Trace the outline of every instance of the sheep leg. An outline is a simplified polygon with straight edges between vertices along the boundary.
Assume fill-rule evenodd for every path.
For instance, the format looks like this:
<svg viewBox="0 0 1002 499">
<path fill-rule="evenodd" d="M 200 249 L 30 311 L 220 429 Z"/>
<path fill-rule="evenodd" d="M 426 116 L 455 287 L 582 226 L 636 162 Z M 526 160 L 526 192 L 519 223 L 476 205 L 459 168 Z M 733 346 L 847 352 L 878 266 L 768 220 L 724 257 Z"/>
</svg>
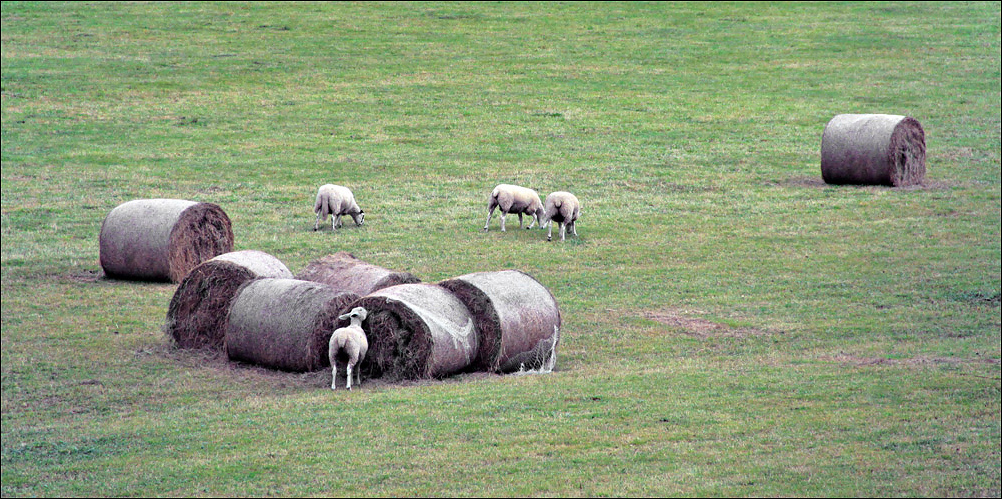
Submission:
<svg viewBox="0 0 1002 499">
<path fill-rule="evenodd" d="M 321 213 L 323 212 L 318 212 L 314 227 L 313 231 L 314 230 L 315 231 L 319 230 L 319 224 L 321 217 Z"/>
<path fill-rule="evenodd" d="M 547 236 L 547 241 L 552 241 L 552 223 L 549 223 L 548 235 Z"/>
<path fill-rule="evenodd" d="M 506 231 L 505 224 L 505 219 L 508 213 L 503 210 L 503 207 L 499 214 L 501 231 L 504 232 Z"/>
<path fill-rule="evenodd" d="M 352 371 L 353 365 L 349 362 L 347 365 L 347 390 L 351 391 Z"/>
<path fill-rule="evenodd" d="M 519 227 L 522 228 L 523 228 L 523 215 L 520 211 L 518 214 L 519 223 Z"/>
<path fill-rule="evenodd" d="M 488 213 L 487 220 L 483 229 L 485 232 L 489 230 L 489 224 L 493 214 L 496 207 L 497 206 L 491 206 L 489 209 Z"/>
<path fill-rule="evenodd" d="M 568 224 L 574 236 L 578 236 L 577 232 L 576 231 L 576 225 L 573 221 Z"/>
<path fill-rule="evenodd" d="M 541 229 L 543 226 L 540 220 L 538 213 L 536 213 L 532 215 L 532 223 L 525 229 L 530 229 L 535 226 L 536 226 L 538 222 Z"/>
<path fill-rule="evenodd" d="M 335 227 L 339 228 L 343 226 L 342 225 L 341 215 L 336 215 L 333 223 L 332 228 Z"/>
<path fill-rule="evenodd" d="M 560 233 L 561 241 L 565 241 L 566 224 L 562 222 L 560 224 Z"/>
<path fill-rule="evenodd" d="M 334 361 L 330 364 L 332 364 L 332 379 L 331 388 L 332 390 L 336 390 L 336 386 L 337 370 L 338 370 L 336 361 Z"/>
</svg>

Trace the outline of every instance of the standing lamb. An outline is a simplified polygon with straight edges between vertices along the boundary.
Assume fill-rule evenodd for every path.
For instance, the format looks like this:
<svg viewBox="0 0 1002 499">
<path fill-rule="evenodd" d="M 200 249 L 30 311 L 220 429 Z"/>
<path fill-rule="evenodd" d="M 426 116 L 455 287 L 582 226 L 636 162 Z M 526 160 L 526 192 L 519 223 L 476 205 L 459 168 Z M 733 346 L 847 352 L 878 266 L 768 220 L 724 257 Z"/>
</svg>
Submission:
<svg viewBox="0 0 1002 499">
<path fill-rule="evenodd" d="M 350 392 L 352 384 L 352 369 L 365 358 L 368 348 L 367 338 L 361 326 L 362 321 L 367 317 L 367 310 L 362 307 L 355 307 L 349 313 L 341 315 L 338 319 L 345 320 L 350 319 L 351 323 L 349 326 L 336 329 L 332 334 L 329 344 L 329 358 L 332 369 L 332 378 L 331 389 L 336 391 L 336 382 L 339 358 L 347 363 L 346 374 L 347 382 L 346 387 Z M 360 384 L 360 368 L 357 375 L 359 386 Z"/>
<path fill-rule="evenodd" d="M 495 208 L 500 208 L 500 223 L 501 231 L 505 233 L 505 216 L 510 213 L 518 213 L 520 229 L 523 225 L 523 213 L 533 217 L 533 222 L 526 229 L 530 228 L 539 223 L 543 214 L 543 206 L 536 191 L 519 186 L 506 184 L 499 184 L 493 190 L 488 201 L 488 216 L 483 230 L 488 232 L 488 227 Z"/>
<path fill-rule="evenodd" d="M 364 211 L 360 209 L 350 189 L 342 186 L 331 184 L 325 184 L 320 187 L 317 194 L 314 209 L 317 216 L 313 231 L 319 230 L 319 222 L 326 219 L 328 215 L 332 215 L 332 231 L 342 226 L 341 219 L 342 215 L 349 214 L 358 227 L 364 223 Z"/>
<path fill-rule="evenodd" d="M 559 223 L 560 227 L 559 231 L 561 240 L 565 240 L 565 233 L 567 228 L 570 228 L 574 236 L 577 236 L 575 222 L 580 216 L 580 204 L 576 196 L 568 192 L 562 191 L 557 191 L 547 195 L 544 205 L 543 226 L 549 225 L 547 240 L 552 241 L 552 222 L 555 221 Z"/>
</svg>

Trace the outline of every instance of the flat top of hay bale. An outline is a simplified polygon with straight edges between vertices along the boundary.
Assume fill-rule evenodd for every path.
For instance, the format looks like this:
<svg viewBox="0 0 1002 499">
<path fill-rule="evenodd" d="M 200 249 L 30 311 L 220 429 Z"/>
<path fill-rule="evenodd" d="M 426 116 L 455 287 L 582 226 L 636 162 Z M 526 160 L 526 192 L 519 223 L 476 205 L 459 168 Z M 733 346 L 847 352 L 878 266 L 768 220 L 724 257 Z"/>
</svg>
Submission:
<svg viewBox="0 0 1002 499">
<path fill-rule="evenodd" d="M 399 284 L 421 282 L 418 278 L 409 273 L 394 271 L 362 261 L 350 253 L 342 251 L 321 258 L 314 261 L 296 275 L 297 279 L 319 282 L 364 296 L 376 290 Z"/>
<path fill-rule="evenodd" d="M 241 250 L 220 254 L 207 261 L 224 261 L 231 262 L 246 268 L 258 275 L 263 277 L 286 278 L 293 278 L 293 274 L 284 263 L 274 256 L 266 252 L 255 250 Z"/>
</svg>

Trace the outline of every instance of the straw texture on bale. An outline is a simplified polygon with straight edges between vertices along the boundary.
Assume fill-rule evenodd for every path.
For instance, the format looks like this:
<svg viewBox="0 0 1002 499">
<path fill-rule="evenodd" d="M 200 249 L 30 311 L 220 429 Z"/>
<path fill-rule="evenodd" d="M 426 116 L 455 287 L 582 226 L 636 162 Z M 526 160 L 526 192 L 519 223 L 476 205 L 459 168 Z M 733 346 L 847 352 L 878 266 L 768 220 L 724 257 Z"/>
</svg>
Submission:
<svg viewBox="0 0 1002 499">
<path fill-rule="evenodd" d="M 924 181 L 926 169 L 926 147 L 924 130 L 918 121 L 911 117 L 880 114 L 841 114 L 834 117 L 825 127 L 822 138 L 821 155 L 821 168 L 824 181 L 829 184 L 884 185 L 898 187 L 921 185 Z"/>
<path fill-rule="evenodd" d="M 477 359 L 477 368 L 498 373 L 525 370 L 538 370 L 551 371 L 554 365 L 561 321 L 561 316 L 555 299 L 548 289 L 528 274 L 517 270 L 506 270 L 494 272 L 478 272 L 443 281 L 438 284 L 451 291 L 468 309 L 473 317 L 480 336 L 480 347 Z"/>
<path fill-rule="evenodd" d="M 107 277 L 124 279 L 179 282 L 193 268 L 204 261 L 233 249 L 234 237 L 229 218 L 219 206 L 214 204 L 172 199 L 142 199 L 125 202 L 113 209 L 103 221 L 99 238 L 100 263 Z"/>
<path fill-rule="evenodd" d="M 363 368 L 370 377 L 385 377 L 391 380 L 437 378 L 466 370 L 475 359 L 479 348 L 478 339 L 473 320 L 465 306 L 446 289 L 434 284 L 410 283 L 383 288 L 361 298 L 351 306 L 363 306 L 369 313 L 362 326 L 367 335 L 369 348 Z"/>
<path fill-rule="evenodd" d="M 317 282 L 329 285 L 337 289 L 352 292 L 363 296 L 379 289 L 399 284 L 417 283 L 421 280 L 409 273 L 392 271 L 360 260 L 350 253 L 342 251 L 321 258 L 308 264 L 296 277 L 298 279 Z"/>
<path fill-rule="evenodd" d="M 247 282 L 238 290 L 230 307 L 225 329 L 225 346 L 229 359 L 287 371 L 300 372 L 314 371 L 329 365 L 328 344 L 337 324 L 338 316 L 350 309 L 350 304 L 358 299 L 358 295 L 339 291 L 322 284 L 292 279 L 258 278 Z"/>
<path fill-rule="evenodd" d="M 221 254 L 198 265 L 183 279 L 174 294 L 168 308 L 165 326 L 167 332 L 180 348 L 205 348 L 222 349 L 225 332 L 225 322 L 231 302 L 239 287 L 249 280 L 259 277 L 292 278 L 292 274 L 285 264 L 270 254 L 253 249 Z"/>
</svg>

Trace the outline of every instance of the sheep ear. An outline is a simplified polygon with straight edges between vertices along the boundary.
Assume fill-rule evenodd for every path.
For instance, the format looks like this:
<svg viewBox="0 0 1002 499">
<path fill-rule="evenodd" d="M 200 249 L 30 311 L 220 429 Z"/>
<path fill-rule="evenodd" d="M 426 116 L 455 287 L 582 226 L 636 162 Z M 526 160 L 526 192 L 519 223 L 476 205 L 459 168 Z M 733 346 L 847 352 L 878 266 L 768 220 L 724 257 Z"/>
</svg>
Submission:
<svg viewBox="0 0 1002 499">
<path fill-rule="evenodd" d="M 339 316 L 338 318 L 341 320 L 348 320 L 350 317 L 350 313 L 348 314 L 344 314 Z"/>
</svg>

